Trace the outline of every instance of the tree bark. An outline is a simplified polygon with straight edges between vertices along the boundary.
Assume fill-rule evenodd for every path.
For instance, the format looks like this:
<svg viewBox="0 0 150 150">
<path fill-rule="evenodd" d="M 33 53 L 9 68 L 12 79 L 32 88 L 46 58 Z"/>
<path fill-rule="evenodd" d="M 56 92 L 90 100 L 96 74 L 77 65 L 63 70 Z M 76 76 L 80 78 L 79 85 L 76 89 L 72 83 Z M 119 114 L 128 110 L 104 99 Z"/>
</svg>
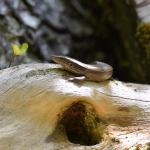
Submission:
<svg viewBox="0 0 150 150">
<path fill-rule="evenodd" d="M 52 64 L 29 64 L 27 65 L 22 65 L 6 69 L 0 71 L 0 126 L 0 149 L 6 149 L 10 150 L 15 149 L 33 149 L 40 150 L 44 149 L 51 150 L 59 149 L 62 150 L 73 149 L 80 150 L 85 149 L 89 150 L 93 149 L 116 150 L 133 149 L 137 148 L 146 149 L 150 148 L 150 85 L 127 83 L 115 80 L 110 80 L 103 82 L 91 82 L 87 81 L 76 83 L 69 81 L 69 78 L 75 76 L 66 71 L 65 72 L 61 66 Z M 73 141 L 69 142 L 71 135 L 66 128 L 72 129 L 79 131 L 82 136 L 87 132 L 86 136 L 94 138 L 96 137 L 96 145 L 85 146 L 89 144 L 82 144 L 79 138 L 79 143 L 74 144 Z M 82 128 L 78 128 L 72 124 L 74 118 L 78 121 L 84 124 L 84 128 L 89 129 L 86 131 Z M 94 127 L 97 131 L 94 132 Z M 89 132 L 89 131 L 93 130 L 93 132 Z M 97 143 L 98 138 L 99 142 Z"/>
</svg>

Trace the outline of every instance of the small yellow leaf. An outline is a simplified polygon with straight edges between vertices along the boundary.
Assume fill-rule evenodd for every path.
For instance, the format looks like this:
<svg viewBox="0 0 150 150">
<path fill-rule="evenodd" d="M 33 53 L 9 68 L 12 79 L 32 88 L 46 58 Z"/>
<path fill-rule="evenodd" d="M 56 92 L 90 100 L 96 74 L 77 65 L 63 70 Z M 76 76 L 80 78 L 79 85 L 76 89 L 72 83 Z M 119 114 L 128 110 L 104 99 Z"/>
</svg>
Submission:
<svg viewBox="0 0 150 150">
<path fill-rule="evenodd" d="M 21 55 L 25 53 L 28 49 L 28 43 L 24 43 L 20 46 L 16 44 L 12 44 L 12 47 L 14 55 Z"/>
<path fill-rule="evenodd" d="M 20 48 L 20 50 L 23 52 L 21 53 L 25 53 L 28 49 L 28 43 L 23 43 Z"/>
<path fill-rule="evenodd" d="M 19 46 L 16 44 L 12 44 L 12 47 L 14 55 L 21 55 L 21 52 Z"/>
</svg>

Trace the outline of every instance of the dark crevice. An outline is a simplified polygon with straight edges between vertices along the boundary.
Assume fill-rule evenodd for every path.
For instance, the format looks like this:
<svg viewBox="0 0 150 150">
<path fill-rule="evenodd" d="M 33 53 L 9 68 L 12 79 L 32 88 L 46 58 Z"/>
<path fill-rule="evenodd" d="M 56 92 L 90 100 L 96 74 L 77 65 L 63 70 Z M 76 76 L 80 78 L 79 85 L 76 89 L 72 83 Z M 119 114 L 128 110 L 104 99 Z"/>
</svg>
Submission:
<svg viewBox="0 0 150 150">
<path fill-rule="evenodd" d="M 83 102 L 75 102 L 77 103 L 73 103 L 64 113 L 60 122 L 63 124 L 64 128 L 65 131 L 69 141 L 76 144 L 86 145 L 90 146 L 91 145 L 95 145 L 101 142 L 103 138 L 103 135 L 105 127 L 106 127 L 104 122 L 99 118 L 94 109 L 90 104 Z"/>
</svg>

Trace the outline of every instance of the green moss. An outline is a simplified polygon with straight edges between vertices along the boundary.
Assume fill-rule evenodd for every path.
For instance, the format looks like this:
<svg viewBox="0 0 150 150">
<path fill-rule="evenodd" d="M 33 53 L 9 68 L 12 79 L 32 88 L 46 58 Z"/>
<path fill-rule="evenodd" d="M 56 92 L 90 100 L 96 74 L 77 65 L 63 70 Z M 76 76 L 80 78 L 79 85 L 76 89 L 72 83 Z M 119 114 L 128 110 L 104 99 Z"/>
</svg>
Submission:
<svg viewBox="0 0 150 150">
<path fill-rule="evenodd" d="M 33 76 L 37 76 L 46 75 L 48 73 L 47 70 L 44 70 L 41 69 L 37 70 L 33 70 L 29 71 L 26 75 L 26 78 L 33 77 Z"/>
<path fill-rule="evenodd" d="M 69 74 L 72 75 L 71 73 L 64 70 L 60 68 L 50 68 L 46 69 L 42 69 L 34 70 L 29 71 L 26 75 L 26 78 L 29 78 L 35 76 L 39 76 L 44 75 L 42 76 L 47 75 L 48 75 L 48 74 L 53 72 L 61 74 L 62 76 L 66 76 L 66 78 Z"/>
<path fill-rule="evenodd" d="M 137 39 L 139 43 L 140 49 L 140 51 L 136 51 L 139 53 L 141 60 L 140 58 L 141 62 L 141 65 L 143 69 L 143 73 L 145 76 L 145 80 L 148 82 L 150 82 L 150 66 L 149 68 L 150 64 L 150 23 L 140 23 L 137 28 L 137 34 L 136 32 Z"/>
<path fill-rule="evenodd" d="M 61 123 L 63 124 L 68 138 L 70 142 L 83 145 L 93 145 L 98 144 L 102 140 L 104 132 L 104 130 L 106 126 L 104 122 L 98 118 L 98 117 L 94 109 L 90 104 L 83 102 L 75 102 L 77 103 L 73 103 L 64 113 L 62 117 Z"/>
<path fill-rule="evenodd" d="M 142 51 L 144 59 L 145 60 L 149 62 L 150 60 L 150 23 L 142 23 L 138 25 L 137 32 L 137 38 L 141 47 L 142 50 L 143 48 L 143 53 Z M 145 63 L 147 63 L 146 61 Z"/>
<path fill-rule="evenodd" d="M 150 23 L 140 23 L 137 28 L 137 37 L 139 41 L 140 45 L 148 51 L 148 49 L 150 54 Z"/>
</svg>

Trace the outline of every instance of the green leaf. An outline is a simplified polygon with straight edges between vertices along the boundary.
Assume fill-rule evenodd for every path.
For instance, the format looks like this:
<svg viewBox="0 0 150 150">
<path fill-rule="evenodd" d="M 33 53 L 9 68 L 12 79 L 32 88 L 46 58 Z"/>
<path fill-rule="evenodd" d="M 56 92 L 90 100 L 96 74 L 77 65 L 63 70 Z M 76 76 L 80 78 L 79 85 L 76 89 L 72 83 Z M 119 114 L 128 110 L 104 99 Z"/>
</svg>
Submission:
<svg viewBox="0 0 150 150">
<path fill-rule="evenodd" d="M 11 45 L 13 50 L 14 55 L 21 55 L 20 47 L 16 44 L 13 44 Z"/>
<path fill-rule="evenodd" d="M 12 44 L 12 47 L 14 55 L 21 55 L 25 53 L 26 52 L 27 52 L 29 45 L 28 47 L 28 43 L 24 43 L 20 46 L 16 44 Z"/>
<path fill-rule="evenodd" d="M 28 43 L 23 43 L 20 48 L 21 52 L 24 53 L 28 50 Z"/>
</svg>

